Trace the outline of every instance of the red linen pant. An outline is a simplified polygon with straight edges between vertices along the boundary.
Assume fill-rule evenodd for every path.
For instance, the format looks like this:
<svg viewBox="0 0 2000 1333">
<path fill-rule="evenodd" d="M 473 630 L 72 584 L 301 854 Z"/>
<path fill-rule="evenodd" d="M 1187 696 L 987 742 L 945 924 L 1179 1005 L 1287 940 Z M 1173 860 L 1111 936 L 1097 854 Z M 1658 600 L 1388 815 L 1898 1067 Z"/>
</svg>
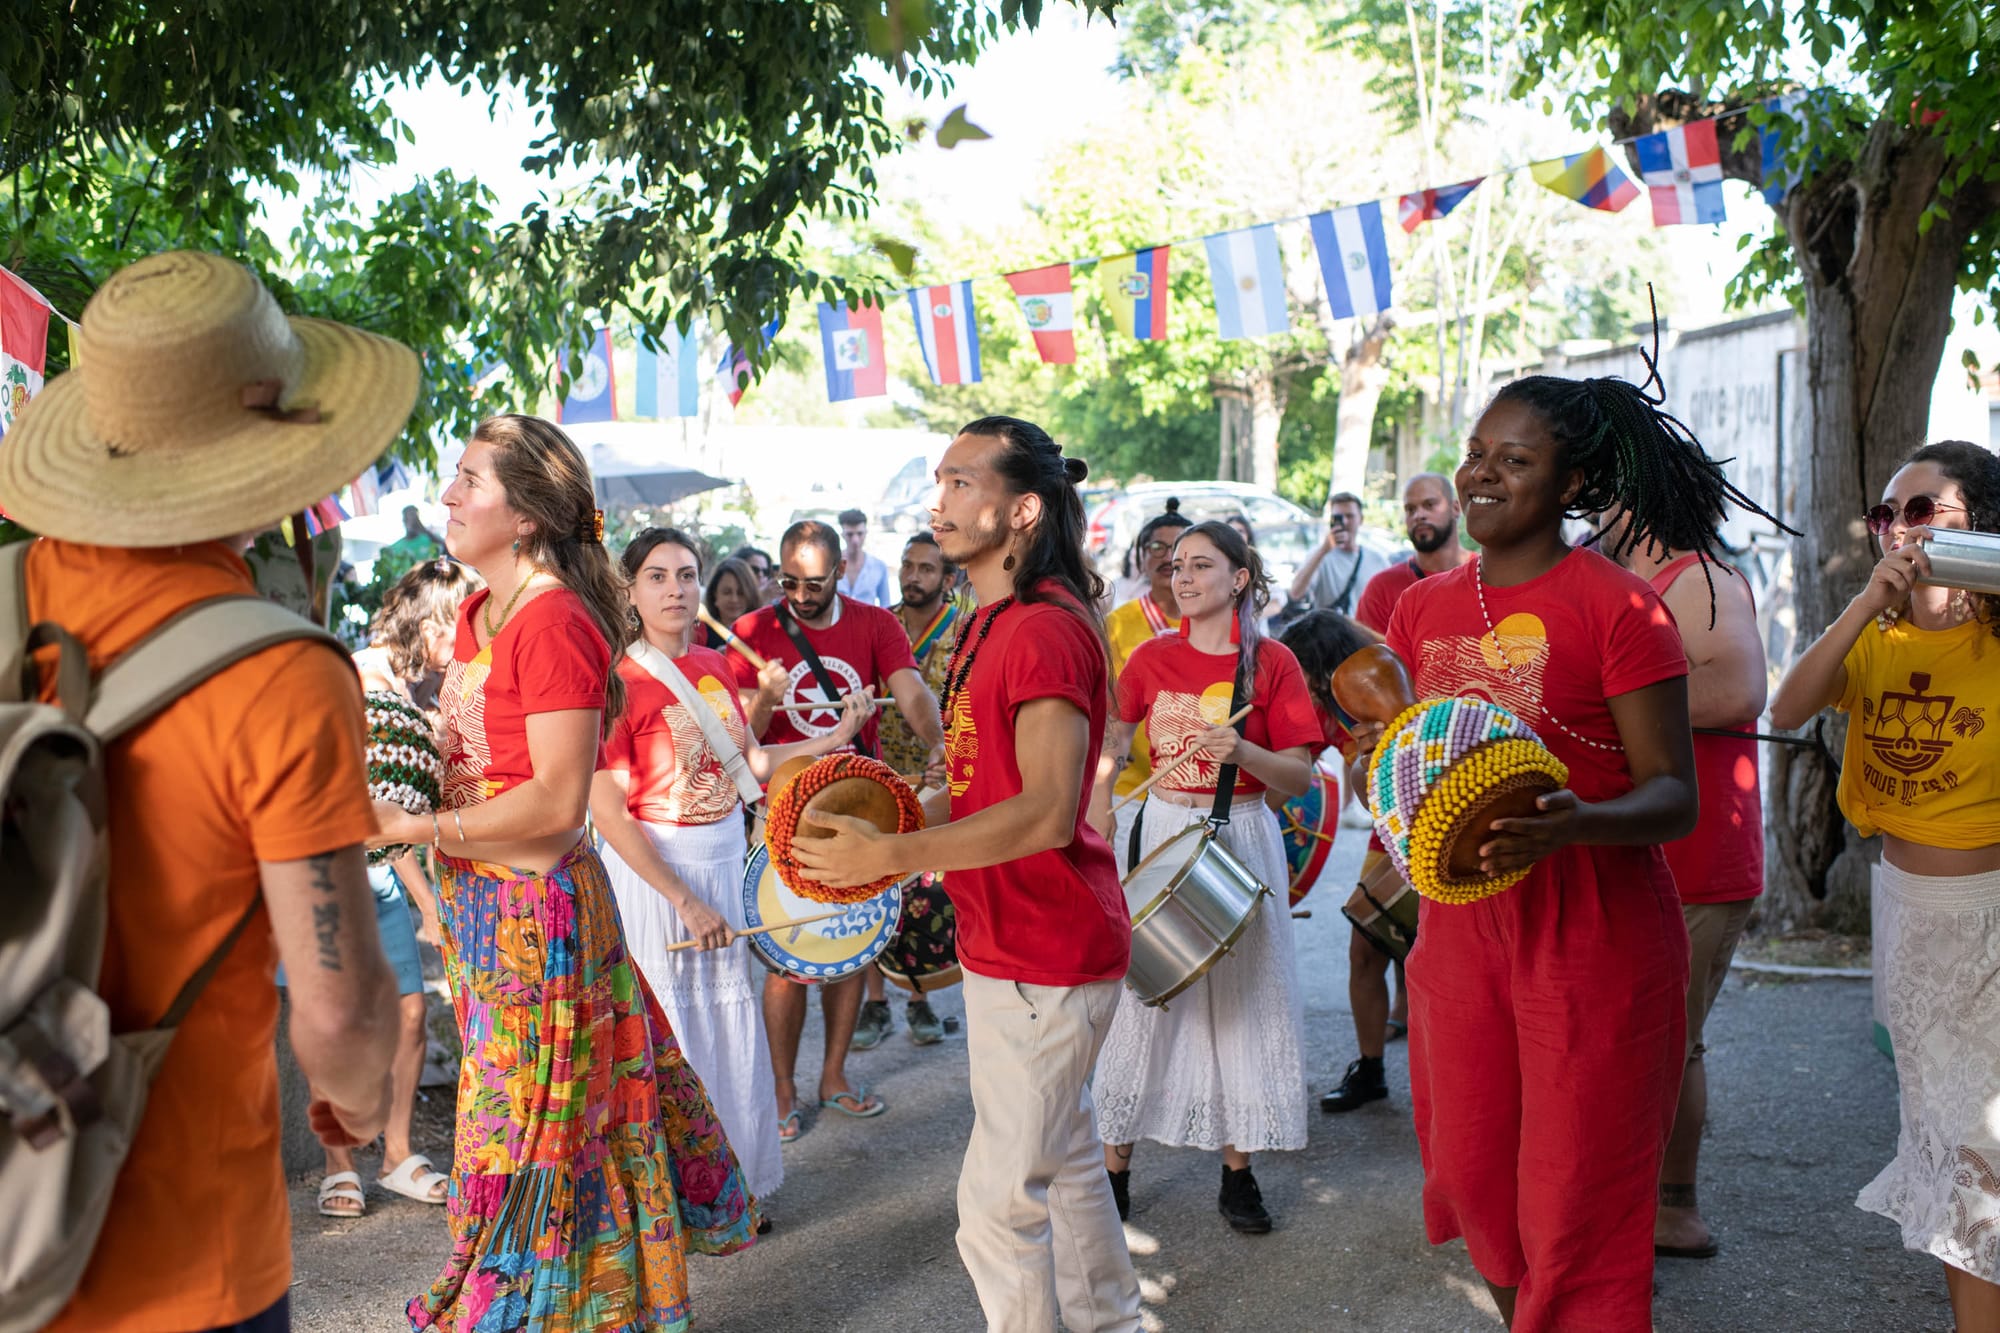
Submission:
<svg viewBox="0 0 2000 1333">
<path fill-rule="evenodd" d="M 1425 1175 L 1423 1199 L 1428 1237 L 1434 1245 L 1463 1235 L 1475 1268 L 1494 1285 L 1519 1287 L 1513 1333 L 1642 1333 L 1649 1328 L 1657 1177 L 1683 1070 L 1688 945 L 1678 897 L 1657 848 L 1571 848 L 1556 853 L 1510 891 L 1468 906 L 1423 902 L 1417 943 L 1408 963 L 1412 1098 Z"/>
</svg>

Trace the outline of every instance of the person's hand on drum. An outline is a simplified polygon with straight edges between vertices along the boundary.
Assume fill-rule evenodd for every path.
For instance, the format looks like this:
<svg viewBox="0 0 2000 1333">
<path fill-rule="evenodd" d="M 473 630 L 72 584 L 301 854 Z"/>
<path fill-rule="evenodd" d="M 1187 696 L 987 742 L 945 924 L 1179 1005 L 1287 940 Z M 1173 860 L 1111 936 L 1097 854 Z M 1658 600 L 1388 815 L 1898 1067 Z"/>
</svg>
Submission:
<svg viewBox="0 0 2000 1333">
<path fill-rule="evenodd" d="M 794 838 L 791 851 L 806 878 L 835 887 L 851 887 L 869 884 L 897 873 L 902 868 L 894 861 L 892 835 L 884 835 L 873 823 L 859 818 L 816 811 L 808 807 L 800 812 L 799 821 L 829 831 L 827 836 Z"/>
<path fill-rule="evenodd" d="M 1196 744 L 1207 756 L 1220 763 L 1230 763 L 1236 754 L 1241 737 L 1233 726 L 1217 725 L 1205 729 L 1196 739 Z"/>
<path fill-rule="evenodd" d="M 931 790 L 944 788 L 948 781 L 948 770 L 945 747 L 941 744 L 931 748 L 927 756 L 922 780 L 925 789 Z"/>
<path fill-rule="evenodd" d="M 1576 841 L 1579 834 L 1579 814 L 1582 804 L 1573 791 L 1563 789 L 1543 794 L 1537 800 L 1538 815 L 1496 819 L 1492 823 L 1489 837 L 1480 845 L 1481 870 L 1488 875 L 1497 875 L 1530 866 L 1557 850 Z"/>
<path fill-rule="evenodd" d="M 1898 546 L 1888 551 L 1872 570 L 1868 582 L 1853 601 L 1869 615 L 1879 615 L 1900 610 L 1907 605 L 1917 580 L 1930 574 L 1930 563 L 1927 550 L 1918 543 L 1930 535 L 1927 527 L 1910 528 Z"/>
<path fill-rule="evenodd" d="M 733 931 L 727 919 L 706 903 L 690 894 L 684 901 L 674 904 L 675 912 L 698 949 L 703 951 L 724 948 L 732 942 Z"/>
<path fill-rule="evenodd" d="M 365 840 L 365 846 L 370 849 L 400 844 L 428 845 L 432 840 L 432 827 L 431 816 L 427 814 L 414 814 L 393 802 L 381 799 L 373 799 L 371 805 L 379 831 Z"/>
</svg>

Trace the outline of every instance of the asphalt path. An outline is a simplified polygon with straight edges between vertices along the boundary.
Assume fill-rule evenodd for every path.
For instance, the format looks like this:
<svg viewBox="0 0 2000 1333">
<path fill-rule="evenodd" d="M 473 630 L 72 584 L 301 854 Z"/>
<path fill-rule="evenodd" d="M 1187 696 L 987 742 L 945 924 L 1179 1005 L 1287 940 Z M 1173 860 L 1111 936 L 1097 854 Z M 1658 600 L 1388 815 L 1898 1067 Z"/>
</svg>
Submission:
<svg viewBox="0 0 2000 1333">
<path fill-rule="evenodd" d="M 1712 1108 L 1700 1196 L 1724 1249 L 1710 1262 L 1662 1261 L 1654 1326 L 1670 1333 L 1741 1333 L 1750 1329 L 1935 1333 L 1951 1328 L 1939 1264 L 1903 1250 L 1894 1224 L 1853 1207 L 1854 1195 L 1890 1157 L 1898 1126 L 1892 1065 L 1868 1042 L 1869 998 L 1865 981 L 1757 982 L 1734 975 L 1707 1029 Z M 1135 1159 L 1128 1240 L 1142 1281 L 1147 1329 L 1186 1333 L 1494 1330 L 1501 1323 L 1461 1245 L 1427 1246 L 1419 1212 L 1420 1166 L 1408 1111 L 1406 1046 L 1389 1046 L 1390 1099 L 1342 1117 L 1314 1114 L 1308 1148 L 1254 1161 L 1276 1228 L 1268 1237 L 1235 1236 L 1215 1212 L 1220 1167 L 1214 1155 L 1141 1144 Z M 971 1121 L 963 1030 L 931 1049 L 908 1044 L 897 1005 L 897 1029 L 879 1049 L 850 1057 L 849 1072 L 887 1100 L 887 1114 L 864 1122 L 820 1111 L 786 1153 L 787 1180 L 769 1201 L 776 1228 L 753 1250 L 726 1259 L 690 1259 L 696 1327 L 715 1333 L 767 1333 L 795 1329 L 901 1333 L 974 1333 L 985 1326 L 954 1246 L 956 1174 Z M 359 1333 L 403 1329 L 402 1305 L 435 1276 L 448 1248 L 441 1210 L 370 1190 L 369 1215 L 353 1222 L 320 1219 L 313 1206 L 313 1176 L 294 1186 L 294 1326 L 306 1333 Z M 1354 1046 L 1345 989 L 1347 927 L 1330 886 L 1353 883 L 1364 839 L 1347 829 L 1294 937 L 1306 996 L 1309 1069 L 1315 1095 L 1336 1081 Z M 815 1086 L 821 1031 L 816 1006 L 803 1045 L 801 1086 Z M 963 1017 L 955 989 L 936 998 L 939 1013 Z"/>
</svg>

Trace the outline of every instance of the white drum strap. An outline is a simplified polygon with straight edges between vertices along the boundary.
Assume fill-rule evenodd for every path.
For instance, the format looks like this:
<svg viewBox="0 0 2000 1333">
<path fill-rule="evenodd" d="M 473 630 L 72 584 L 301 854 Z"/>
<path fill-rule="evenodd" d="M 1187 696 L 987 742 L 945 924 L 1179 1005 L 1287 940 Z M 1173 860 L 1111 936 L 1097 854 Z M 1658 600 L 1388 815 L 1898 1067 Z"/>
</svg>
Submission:
<svg viewBox="0 0 2000 1333">
<path fill-rule="evenodd" d="M 754 806 L 763 796 L 762 788 L 750 770 L 744 753 L 731 738 L 721 717 L 668 656 L 642 639 L 628 645 L 626 655 L 671 691 L 693 715 L 711 751 L 733 781 L 746 806 Z"/>
</svg>

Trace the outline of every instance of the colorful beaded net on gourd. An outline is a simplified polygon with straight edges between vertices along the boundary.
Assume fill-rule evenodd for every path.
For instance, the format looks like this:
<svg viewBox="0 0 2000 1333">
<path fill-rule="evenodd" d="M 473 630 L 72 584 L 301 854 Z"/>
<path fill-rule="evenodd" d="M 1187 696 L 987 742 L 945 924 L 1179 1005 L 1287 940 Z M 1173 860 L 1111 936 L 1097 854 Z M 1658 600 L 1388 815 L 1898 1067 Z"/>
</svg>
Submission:
<svg viewBox="0 0 2000 1333">
<path fill-rule="evenodd" d="M 766 843 L 772 865 L 781 881 L 799 895 L 814 901 L 835 904 L 859 904 L 899 881 L 905 876 L 891 875 L 861 886 L 837 887 L 805 878 L 792 849 L 801 814 L 812 799 L 834 782 L 854 777 L 876 781 L 894 794 L 898 812 L 897 834 L 923 829 L 926 820 L 915 792 L 884 762 L 849 752 L 826 757 L 812 764 L 769 798 L 766 825 Z"/>
<path fill-rule="evenodd" d="M 1373 759 L 1366 793 L 1378 832 L 1400 874 L 1422 895 L 1444 903 L 1467 903 L 1502 892 L 1526 876 L 1526 868 L 1471 880 L 1452 879 L 1446 869 L 1451 843 L 1471 809 L 1499 788 L 1546 777 L 1559 787 L 1567 783 L 1569 770 L 1541 744 L 1532 729 L 1504 707 L 1470 697 L 1423 701 L 1404 711 L 1387 729 Z"/>
<path fill-rule="evenodd" d="M 367 729 L 366 756 L 370 798 L 392 802 L 413 813 L 424 814 L 435 810 L 440 802 L 444 766 L 428 722 L 421 712 L 393 692 L 380 691 L 368 693 L 365 700 Z M 378 848 L 367 853 L 370 865 L 394 861 L 413 849 L 408 844 Z"/>
</svg>

